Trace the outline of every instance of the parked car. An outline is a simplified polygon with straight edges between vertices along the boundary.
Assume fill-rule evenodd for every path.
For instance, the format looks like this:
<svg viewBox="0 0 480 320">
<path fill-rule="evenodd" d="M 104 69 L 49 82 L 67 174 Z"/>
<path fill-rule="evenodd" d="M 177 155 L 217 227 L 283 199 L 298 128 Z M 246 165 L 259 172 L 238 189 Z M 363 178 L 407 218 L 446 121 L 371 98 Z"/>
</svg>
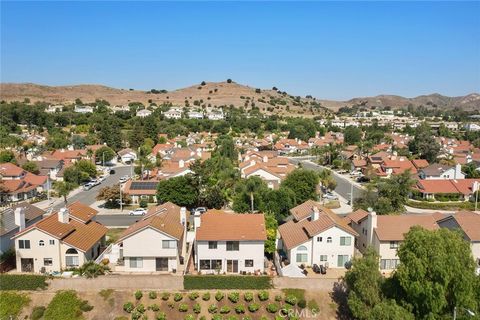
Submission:
<svg viewBox="0 0 480 320">
<path fill-rule="evenodd" d="M 129 215 L 134 216 L 141 216 L 145 215 L 147 210 L 143 208 L 138 208 L 136 209 L 135 209 L 129 212 Z"/>
<path fill-rule="evenodd" d="M 193 215 L 194 214 L 199 213 L 199 214 L 203 214 L 203 213 L 207 212 L 207 208 L 205 207 L 198 207 L 192 210 Z"/>
<path fill-rule="evenodd" d="M 111 169 L 109 172 L 110 175 L 114 175 L 116 173 L 114 169 Z"/>
<path fill-rule="evenodd" d="M 121 183 L 124 183 L 128 181 L 130 177 L 127 175 L 123 176 L 119 179 L 120 184 Z"/>
<path fill-rule="evenodd" d="M 361 176 L 357 178 L 357 182 L 361 183 L 365 183 L 370 181 L 370 178 L 369 178 L 365 176 Z"/>
<path fill-rule="evenodd" d="M 324 194 L 323 197 L 323 198 L 331 200 L 336 200 L 339 198 L 336 195 L 330 192 L 328 192 Z"/>
<path fill-rule="evenodd" d="M 104 175 L 100 175 L 97 179 L 97 181 L 101 183 L 101 182 L 105 181 L 106 177 Z"/>
<path fill-rule="evenodd" d="M 350 175 L 353 177 L 357 177 L 362 175 L 362 172 L 358 171 L 353 171 L 349 173 L 351 174 Z"/>
<path fill-rule="evenodd" d="M 101 183 L 98 179 L 93 179 L 89 182 L 92 184 L 94 185 L 92 186 L 96 186 L 99 185 Z"/>
<path fill-rule="evenodd" d="M 90 182 L 86 183 L 83 187 L 83 190 L 86 191 L 90 190 L 91 189 L 95 186 L 92 182 Z"/>
<path fill-rule="evenodd" d="M 312 268 L 313 272 L 317 273 L 317 274 L 321 273 L 321 269 L 320 268 L 317 264 L 313 264 Z"/>
</svg>

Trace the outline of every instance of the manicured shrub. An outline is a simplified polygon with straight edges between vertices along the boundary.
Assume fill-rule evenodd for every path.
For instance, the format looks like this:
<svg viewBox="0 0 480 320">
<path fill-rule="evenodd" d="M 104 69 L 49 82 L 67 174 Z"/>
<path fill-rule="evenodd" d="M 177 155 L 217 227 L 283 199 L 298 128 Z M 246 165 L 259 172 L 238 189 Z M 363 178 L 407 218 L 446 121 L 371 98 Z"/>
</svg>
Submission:
<svg viewBox="0 0 480 320">
<path fill-rule="evenodd" d="M 170 300 L 167 304 L 167 306 L 171 309 L 173 309 L 175 307 L 175 303 L 171 301 Z"/>
<path fill-rule="evenodd" d="M 197 303 L 193 305 L 193 311 L 195 314 L 199 314 L 201 311 L 201 307 L 199 303 Z"/>
<path fill-rule="evenodd" d="M 136 300 L 140 300 L 143 296 L 143 295 L 142 291 L 138 290 L 136 291 L 135 291 L 134 295 Z"/>
<path fill-rule="evenodd" d="M 233 303 L 237 303 L 239 300 L 240 296 L 239 292 L 232 292 L 228 294 L 228 299 Z"/>
<path fill-rule="evenodd" d="M 248 307 L 248 308 L 250 312 L 255 312 L 259 310 L 260 306 L 259 304 L 255 303 L 251 303 Z"/>
<path fill-rule="evenodd" d="M 247 302 L 251 302 L 253 300 L 254 296 L 252 292 L 245 292 L 244 295 L 244 300 Z"/>
<path fill-rule="evenodd" d="M 207 301 L 211 300 L 210 299 L 210 293 L 208 292 L 204 293 L 202 296 L 202 300 Z"/>
<path fill-rule="evenodd" d="M 275 303 L 271 303 L 267 305 L 266 310 L 271 313 L 275 313 L 277 312 L 279 308 L 278 304 Z"/>
<path fill-rule="evenodd" d="M 92 310 L 94 307 L 89 304 L 87 300 L 83 300 L 80 305 L 80 310 L 84 311 L 82 312 L 87 312 Z"/>
<path fill-rule="evenodd" d="M 258 293 L 258 297 L 260 301 L 265 301 L 269 299 L 269 295 L 268 291 L 263 290 Z"/>
<path fill-rule="evenodd" d="M 212 314 L 213 314 L 217 313 L 218 309 L 217 305 L 213 304 L 211 304 L 208 308 L 208 312 Z"/>
<path fill-rule="evenodd" d="M 160 306 L 157 304 L 153 304 L 149 306 L 149 309 L 153 311 L 155 311 L 155 312 L 160 310 Z"/>
<path fill-rule="evenodd" d="M 212 318 L 212 320 L 223 320 L 223 317 L 220 315 L 213 315 Z"/>
<path fill-rule="evenodd" d="M 47 309 L 43 306 L 37 306 L 35 307 L 34 307 L 30 316 L 30 319 L 33 320 L 38 320 L 42 318 L 45 312 L 45 309 Z"/>
<path fill-rule="evenodd" d="M 156 320 L 167 320 L 167 318 L 165 312 L 159 312 L 156 316 Z"/>
<path fill-rule="evenodd" d="M 157 293 L 154 291 L 150 291 L 149 294 L 149 298 L 152 299 L 156 299 L 157 297 Z"/>
<path fill-rule="evenodd" d="M 178 308 L 179 311 L 182 312 L 187 312 L 188 310 L 188 305 L 184 303 L 181 303 Z"/>
<path fill-rule="evenodd" d="M 313 311 L 314 311 L 318 313 L 319 309 L 318 302 L 317 304 L 316 300 L 312 299 L 313 300 L 309 300 L 307 305 L 310 310 Z"/>
<path fill-rule="evenodd" d="M 166 292 L 163 292 L 162 295 L 161 299 L 164 301 L 165 301 L 169 300 L 170 296 L 170 293 Z"/>
<path fill-rule="evenodd" d="M 221 301 L 224 297 L 224 293 L 219 291 L 215 294 L 215 298 L 217 301 Z"/>
<path fill-rule="evenodd" d="M 193 292 L 189 294 L 190 301 L 191 299 L 192 301 L 197 299 L 199 297 L 199 293 L 197 292 Z"/>
<path fill-rule="evenodd" d="M 132 302 L 126 302 L 123 306 L 123 310 L 129 313 L 131 313 L 134 309 L 135 308 Z"/>
<path fill-rule="evenodd" d="M 307 305 L 306 300 L 304 299 L 300 299 L 299 301 L 298 299 L 297 306 L 300 308 L 304 309 Z"/>
<path fill-rule="evenodd" d="M 229 306 L 224 306 L 220 308 L 219 312 L 222 314 L 226 314 L 230 313 L 231 310 Z"/>
<path fill-rule="evenodd" d="M 134 320 L 139 320 L 141 318 L 142 314 L 143 313 L 138 312 L 140 311 L 134 310 L 131 314 L 131 319 Z"/>
<path fill-rule="evenodd" d="M 187 290 L 218 289 L 234 289 L 241 290 L 256 289 L 254 290 L 268 289 L 272 288 L 272 279 L 268 276 L 233 276 L 211 275 L 186 275 L 184 278 L 184 288 Z"/>
<path fill-rule="evenodd" d="M 297 302 L 297 298 L 293 295 L 287 295 L 285 298 L 285 302 L 293 306 L 295 306 Z"/>
<path fill-rule="evenodd" d="M 225 319 L 228 320 L 238 320 L 238 318 L 236 316 L 232 315 L 229 316 Z"/>
<path fill-rule="evenodd" d="M 280 295 L 275 295 L 275 301 L 279 302 L 282 301 L 282 296 Z"/>
<path fill-rule="evenodd" d="M 252 320 L 252 317 L 247 315 L 248 316 L 244 316 L 243 315 L 242 320 Z"/>
<path fill-rule="evenodd" d="M 30 290 L 45 289 L 48 285 L 46 282 L 47 277 L 42 275 L 32 275 L 16 274 L 18 275 L 12 274 L 0 274 L 0 290 Z"/>
<path fill-rule="evenodd" d="M 145 314 L 146 309 L 144 305 L 143 304 L 139 304 L 138 306 L 137 304 L 136 310 L 139 312 L 143 314 L 144 312 Z"/>
<path fill-rule="evenodd" d="M 237 305 L 235 308 L 235 312 L 238 314 L 242 314 L 245 313 L 246 308 L 245 307 L 243 304 L 239 304 L 241 305 Z"/>
<path fill-rule="evenodd" d="M 195 316 L 190 314 L 188 315 L 186 315 L 184 319 L 185 320 L 195 320 Z"/>
<path fill-rule="evenodd" d="M 175 293 L 174 296 L 174 301 L 177 302 L 181 301 L 183 299 L 183 295 L 180 293 Z"/>
</svg>

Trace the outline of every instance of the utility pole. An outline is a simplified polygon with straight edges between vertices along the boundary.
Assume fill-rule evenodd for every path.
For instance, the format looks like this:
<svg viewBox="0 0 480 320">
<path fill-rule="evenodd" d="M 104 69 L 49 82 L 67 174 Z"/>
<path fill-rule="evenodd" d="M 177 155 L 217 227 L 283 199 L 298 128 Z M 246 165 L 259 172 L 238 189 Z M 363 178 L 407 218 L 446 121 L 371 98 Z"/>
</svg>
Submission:
<svg viewBox="0 0 480 320">
<path fill-rule="evenodd" d="M 106 152 L 102 152 L 102 159 L 103 167 L 105 167 L 105 160 L 104 153 Z"/>
<path fill-rule="evenodd" d="M 350 196 L 350 206 L 353 206 L 353 189 L 354 191 L 353 187 L 353 183 L 349 184 L 351 185 Z"/>
<path fill-rule="evenodd" d="M 123 211 L 122 198 L 122 185 L 120 182 L 119 186 L 120 192 L 120 210 Z"/>
</svg>

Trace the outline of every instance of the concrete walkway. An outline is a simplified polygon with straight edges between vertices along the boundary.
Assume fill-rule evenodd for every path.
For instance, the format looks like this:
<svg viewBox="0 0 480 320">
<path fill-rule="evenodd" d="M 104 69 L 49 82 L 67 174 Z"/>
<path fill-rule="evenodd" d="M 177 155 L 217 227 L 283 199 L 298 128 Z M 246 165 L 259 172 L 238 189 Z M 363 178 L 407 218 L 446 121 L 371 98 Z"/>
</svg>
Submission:
<svg viewBox="0 0 480 320">
<path fill-rule="evenodd" d="M 50 280 L 48 291 L 67 290 L 88 291 L 105 289 L 124 290 L 183 290 L 183 276 L 165 275 L 148 275 L 113 275 L 101 276 L 93 279 L 79 278 L 60 278 Z"/>
</svg>

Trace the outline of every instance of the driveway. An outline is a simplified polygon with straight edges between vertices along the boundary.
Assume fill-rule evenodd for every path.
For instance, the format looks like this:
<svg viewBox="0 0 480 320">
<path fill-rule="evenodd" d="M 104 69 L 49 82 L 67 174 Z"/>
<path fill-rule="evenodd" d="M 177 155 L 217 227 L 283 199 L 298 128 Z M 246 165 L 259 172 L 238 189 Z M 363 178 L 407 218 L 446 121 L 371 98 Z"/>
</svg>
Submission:
<svg viewBox="0 0 480 320">
<path fill-rule="evenodd" d="M 65 290 L 88 291 L 105 289 L 124 290 L 183 290 L 183 276 L 169 275 L 141 274 L 143 275 L 113 275 L 101 276 L 94 279 L 78 278 L 55 278 L 50 281 L 48 288 L 49 291 Z"/>
</svg>

